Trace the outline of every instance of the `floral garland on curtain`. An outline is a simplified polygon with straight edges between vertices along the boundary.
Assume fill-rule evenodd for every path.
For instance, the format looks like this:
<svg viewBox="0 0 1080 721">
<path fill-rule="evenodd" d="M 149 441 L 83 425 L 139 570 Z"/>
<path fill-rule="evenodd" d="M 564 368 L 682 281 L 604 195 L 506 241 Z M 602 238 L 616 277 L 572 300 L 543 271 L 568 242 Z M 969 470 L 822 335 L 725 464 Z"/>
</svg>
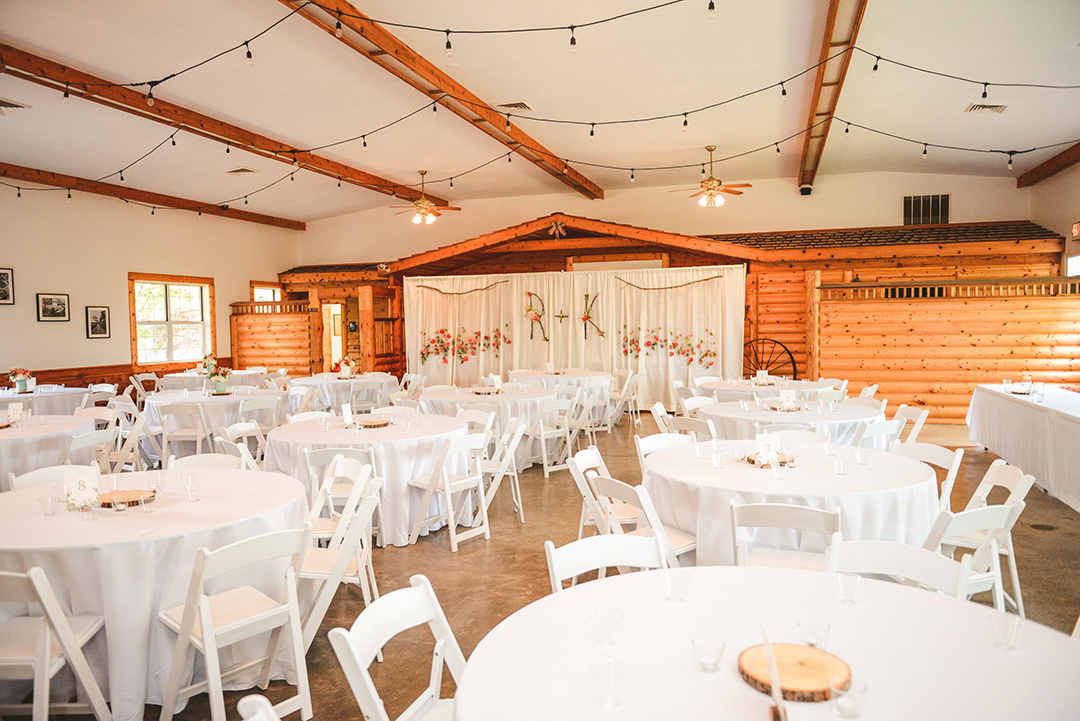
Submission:
<svg viewBox="0 0 1080 721">
<path fill-rule="evenodd" d="M 696 362 L 707 368 L 714 365 L 717 354 L 712 347 L 714 334 L 706 328 L 707 338 L 695 339 L 694 333 L 678 333 L 670 329 L 665 335 L 661 326 L 654 329 L 646 328 L 642 334 L 641 329 L 628 330 L 625 324 L 619 334 L 623 336 L 623 355 L 638 358 L 643 351 L 647 357 L 653 353 L 670 357 L 681 357 L 686 359 L 688 364 Z"/>
<path fill-rule="evenodd" d="M 541 297 L 532 291 L 526 292 L 527 300 L 525 308 L 525 316 L 531 321 L 530 326 L 530 339 L 533 339 L 533 324 L 539 324 L 544 342 L 549 342 L 549 338 L 544 327 L 542 319 L 545 309 L 544 303 Z M 534 298 L 539 304 L 539 310 L 533 303 Z"/>
<path fill-rule="evenodd" d="M 586 293 L 584 296 L 584 307 L 582 316 L 582 320 L 584 329 L 584 336 L 587 341 L 588 337 L 588 326 L 591 325 L 594 327 L 601 338 L 605 337 L 605 332 L 592 320 L 593 307 L 600 294 L 598 293 L 590 299 L 590 294 Z"/>
<path fill-rule="evenodd" d="M 489 334 L 483 334 L 478 330 L 470 334 L 462 327 L 458 333 L 453 334 L 445 328 L 441 328 L 430 336 L 425 331 L 421 331 L 420 359 L 422 364 L 427 362 L 432 357 L 441 357 L 443 364 L 448 364 L 450 357 L 456 357 L 459 364 L 467 362 L 470 357 L 475 357 L 478 352 L 492 352 L 494 358 L 498 358 L 501 346 L 511 344 L 511 340 L 501 329 L 496 328 Z M 510 329 L 507 323 L 503 328 Z"/>
</svg>

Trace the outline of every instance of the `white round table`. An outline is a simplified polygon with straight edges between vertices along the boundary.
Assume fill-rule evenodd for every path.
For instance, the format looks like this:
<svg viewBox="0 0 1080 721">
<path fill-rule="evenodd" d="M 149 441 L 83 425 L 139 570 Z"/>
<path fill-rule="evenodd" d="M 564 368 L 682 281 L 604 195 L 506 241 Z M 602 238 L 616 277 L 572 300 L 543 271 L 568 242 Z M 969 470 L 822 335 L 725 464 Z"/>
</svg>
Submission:
<svg viewBox="0 0 1080 721">
<path fill-rule="evenodd" d="M 570 368 L 553 373 L 537 370 L 514 372 L 509 375 L 510 382 L 522 382 L 528 380 L 541 380 L 547 390 L 554 391 L 557 386 L 564 385 L 579 387 L 600 379 L 607 384 L 602 386 L 591 416 L 595 422 L 600 422 L 604 416 L 610 399 L 610 393 L 614 379 L 611 373 L 574 368 Z"/>
<path fill-rule="evenodd" d="M 422 424 L 412 420 L 408 432 L 395 425 L 382 428 L 353 430 L 345 428 L 343 418 L 331 418 L 329 431 L 323 432 L 320 419 L 282 425 L 268 433 L 264 467 L 267 471 L 279 471 L 301 480 L 308 486 L 309 482 L 303 451 L 342 447 L 370 448 L 374 450 L 376 470 L 384 482 L 381 493 L 384 542 L 396 546 L 407 546 L 412 523 L 419 513 L 424 491 L 408 486 L 408 480 L 430 473 L 446 439 L 455 439 L 468 435 L 465 421 L 439 416 L 425 415 Z M 449 470 L 456 473 L 465 472 L 463 459 L 449 459 Z M 432 498 L 432 508 L 445 509 L 442 499 L 437 495 Z"/>
<path fill-rule="evenodd" d="M 50 385 L 39 385 L 34 391 L 19 393 L 11 389 L 0 389 L 0 409 L 4 409 L 12 402 L 22 402 L 24 410 L 29 408 L 34 414 L 45 415 L 70 415 L 81 406 L 84 397 L 89 388 L 56 386 Z"/>
<path fill-rule="evenodd" d="M 194 371 L 186 371 L 174 373 L 165 374 L 164 378 L 179 379 L 188 391 L 201 391 L 204 387 L 212 389 L 214 385 L 213 381 L 209 381 L 207 375 L 198 373 Z M 247 370 L 234 370 L 226 382 L 226 387 L 231 388 L 239 386 L 261 387 L 264 375 L 261 371 Z"/>
<path fill-rule="evenodd" d="M 160 434 L 162 425 L 160 409 L 163 405 L 177 403 L 199 405 L 208 424 L 211 438 L 215 436 L 219 427 L 231 425 L 236 422 L 241 403 L 245 400 L 260 398 L 279 398 L 279 419 L 283 421 L 288 408 L 287 403 L 287 392 L 253 388 L 241 393 L 230 393 L 226 395 L 204 395 L 200 392 L 180 391 L 171 391 L 152 394 L 147 397 L 144 409 L 148 426 L 152 433 Z M 182 452 L 174 455 L 183 456 L 194 454 L 196 447 L 194 441 L 182 441 L 175 444 Z M 171 425 L 169 429 L 194 427 L 189 418 L 181 417 L 174 417 L 175 426 Z M 258 411 L 253 415 L 253 419 L 263 423 L 271 422 L 271 414 L 266 411 Z M 203 442 L 203 452 L 217 452 Z M 171 451 L 164 450 L 166 457 Z"/>
<path fill-rule="evenodd" d="M 587 582 L 535 601 L 498 624 L 472 652 L 455 696 L 455 721 L 643 719 L 769 719 L 771 698 L 746 684 L 737 671 L 739 653 L 762 642 L 762 625 L 774 643 L 799 643 L 798 620 L 817 619 L 831 624 L 826 649 L 849 664 L 854 678 L 867 683 L 862 718 L 885 721 L 1046 718 L 1072 718 L 1080 706 L 1080 686 L 1075 679 L 1080 663 L 1080 644 L 1058 631 L 1027 621 L 1018 649 L 1006 652 L 994 649 L 983 605 L 883 581 L 864 580 L 857 606 L 840 605 L 831 574 L 783 569 L 732 567 L 689 568 L 683 603 L 666 602 L 660 572 L 633 573 Z M 595 660 L 621 660 L 631 669 L 622 686 L 622 703 L 613 709 L 601 708 L 589 667 Z M 693 666 L 691 639 L 702 634 L 716 635 L 727 643 L 718 674 L 700 673 Z M 590 609 L 616 607 L 625 613 L 615 646 L 597 646 Z M 790 719 L 835 720 L 830 703 L 784 702 Z"/>
<path fill-rule="evenodd" d="M 198 547 L 216 548 L 261 534 L 298 527 L 307 519 L 306 487 L 279 473 L 212 469 L 195 471 L 167 471 L 166 495 L 153 503 L 150 515 L 132 507 L 121 513 L 103 508 L 94 522 L 81 521 L 79 513 L 62 511 L 53 517 L 43 517 L 38 499 L 52 490 L 35 487 L 0 494 L 0 571 L 24 572 L 35 565 L 44 569 L 63 606 L 73 613 L 104 616 L 106 629 L 87 646 L 87 658 L 108 698 L 116 721 L 142 720 L 145 704 L 161 704 L 176 638 L 157 618 L 158 611 L 185 602 Z M 267 567 L 246 572 L 245 581 L 276 597 L 281 591 L 280 574 Z M 224 667 L 245 656 L 257 657 L 266 644 L 236 645 L 221 654 Z M 102 480 L 119 479 L 121 489 L 146 488 L 151 472 L 105 476 Z M 187 502 L 179 477 L 193 474 L 204 485 L 199 501 Z M 239 679 L 231 688 L 249 688 L 257 679 L 257 670 L 251 678 Z M 285 662 L 278 662 L 287 678 L 294 672 Z"/>
<path fill-rule="evenodd" d="M 747 411 L 742 410 L 739 401 L 705 405 L 697 410 L 700 419 L 712 419 L 719 438 L 730 439 L 754 439 L 758 423 L 797 424 L 811 424 L 815 432 L 825 435 L 834 443 L 851 444 L 861 422 L 872 423 L 885 421 L 885 413 L 857 404 L 836 403 L 831 411 L 827 404 L 819 415 L 817 403 L 809 409 L 782 413 L 749 402 Z"/>
<path fill-rule="evenodd" d="M 720 441 L 720 467 L 712 466 L 712 445 L 708 442 L 696 444 L 703 458 L 698 459 L 693 446 L 674 447 L 647 456 L 643 481 L 663 522 L 698 537 L 696 565 L 725 565 L 734 563 L 730 525 L 729 503 L 787 503 L 831 510 L 840 506 L 842 514 L 842 531 L 846 540 L 890 540 L 921 546 L 938 514 L 937 475 L 930 466 L 908 457 L 882 451 L 859 449 L 864 465 L 856 464 L 854 448 L 833 444 L 834 457 L 844 460 L 845 475 L 836 475 L 832 457 L 826 457 L 823 445 L 798 443 L 788 445 L 784 451 L 796 455 L 796 468 L 783 468 L 781 477 L 775 477 L 771 469 L 761 469 L 734 458 L 734 450 L 754 451 L 754 441 Z M 753 545 L 790 548 L 796 543 L 795 531 L 761 528 L 740 530 L 740 535 Z M 826 541 L 818 534 L 804 534 L 800 550 L 823 551 Z"/>
<path fill-rule="evenodd" d="M 95 424 L 92 418 L 68 415 L 33 415 L 20 430 L 13 427 L 0 428 L 0 492 L 11 490 L 8 474 L 20 475 L 36 469 L 57 464 L 61 447 L 66 436 L 77 436 L 94 431 Z M 89 464 L 93 457 L 92 449 L 87 448 L 72 452 L 71 462 L 77 464 Z M 5 424 L 6 419 L 0 418 Z"/>
<path fill-rule="evenodd" d="M 782 390 L 795 390 L 797 398 L 804 400 L 816 399 L 818 391 L 834 388 L 829 382 L 800 380 L 783 382 L 783 379 L 770 377 L 769 381 L 774 385 L 759 385 L 747 379 L 712 381 L 701 384 L 699 388 L 704 390 L 706 395 L 711 395 L 714 391 L 727 392 L 732 391 L 746 393 L 748 398 L 759 397 L 773 397 L 778 396 Z"/>
<path fill-rule="evenodd" d="M 370 400 L 376 401 L 380 407 L 389 406 L 389 394 L 398 390 L 398 381 L 392 374 L 378 372 L 357 374 L 344 378 L 335 373 L 323 373 L 308 377 L 297 378 L 291 381 L 294 386 L 315 386 L 319 392 L 319 401 L 316 406 L 323 409 L 332 409 L 339 414 L 342 404 L 350 402 L 351 384 L 355 381 L 381 381 L 382 389 L 378 397 Z"/>
</svg>

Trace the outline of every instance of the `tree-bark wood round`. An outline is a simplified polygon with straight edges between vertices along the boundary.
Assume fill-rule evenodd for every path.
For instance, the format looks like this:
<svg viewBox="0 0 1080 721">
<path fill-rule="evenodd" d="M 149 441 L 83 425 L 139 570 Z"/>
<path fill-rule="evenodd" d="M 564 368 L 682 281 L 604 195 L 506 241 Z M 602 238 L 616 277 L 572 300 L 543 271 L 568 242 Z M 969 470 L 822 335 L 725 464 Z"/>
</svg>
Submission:
<svg viewBox="0 0 1080 721">
<path fill-rule="evenodd" d="M 793 644 L 772 644 L 783 698 L 790 701 L 817 702 L 829 700 L 829 680 L 837 678 L 845 680 L 850 679 L 850 667 L 839 658 L 823 650 L 808 646 Z M 745 650 L 740 654 L 738 663 L 740 675 L 749 685 L 765 694 L 771 694 L 770 674 L 764 645 L 756 645 Z"/>
</svg>

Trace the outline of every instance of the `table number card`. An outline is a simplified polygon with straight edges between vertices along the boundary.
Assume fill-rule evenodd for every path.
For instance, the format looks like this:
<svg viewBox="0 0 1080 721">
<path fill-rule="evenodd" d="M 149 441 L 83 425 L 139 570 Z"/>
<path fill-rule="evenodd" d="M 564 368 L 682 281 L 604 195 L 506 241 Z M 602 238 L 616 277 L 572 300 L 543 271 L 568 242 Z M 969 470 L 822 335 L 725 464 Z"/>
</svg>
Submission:
<svg viewBox="0 0 1080 721">
<path fill-rule="evenodd" d="M 22 418 L 23 412 L 23 402 L 14 402 L 9 404 L 7 410 L 7 421 L 13 426 L 17 425 Z"/>
<path fill-rule="evenodd" d="M 779 461 L 779 454 L 773 439 L 767 434 L 757 434 L 755 438 L 755 463 L 758 467 L 771 466 L 775 466 Z"/>
<path fill-rule="evenodd" d="M 793 405 L 797 399 L 797 395 L 795 390 L 779 390 L 779 398 L 782 404 L 787 405 L 788 401 Z"/>
<path fill-rule="evenodd" d="M 64 470 L 64 482 L 66 494 L 67 506 L 69 511 L 76 510 L 89 506 L 94 507 L 100 506 L 100 501 L 97 474 L 78 468 L 72 468 Z"/>
<path fill-rule="evenodd" d="M 765 384 L 768 380 L 768 374 L 767 370 L 756 370 L 756 379 L 759 384 Z"/>
<path fill-rule="evenodd" d="M 342 415 L 346 427 L 350 426 L 353 421 L 353 416 L 350 403 L 343 403 L 341 407 L 342 411 Z"/>
</svg>

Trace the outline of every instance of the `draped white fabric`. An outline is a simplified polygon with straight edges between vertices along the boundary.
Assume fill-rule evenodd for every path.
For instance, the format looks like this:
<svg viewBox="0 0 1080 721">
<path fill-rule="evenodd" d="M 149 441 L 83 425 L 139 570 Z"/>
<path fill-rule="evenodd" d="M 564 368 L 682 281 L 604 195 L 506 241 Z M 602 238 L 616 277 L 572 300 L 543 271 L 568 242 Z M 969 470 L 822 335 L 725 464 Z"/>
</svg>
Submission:
<svg viewBox="0 0 1080 721">
<path fill-rule="evenodd" d="M 475 384 L 491 371 L 506 377 L 511 369 L 543 368 L 549 362 L 558 368 L 574 367 L 607 372 L 627 367 L 642 375 L 638 393 L 643 407 L 660 400 L 672 406 L 668 381 L 703 375 L 737 377 L 741 374 L 745 293 L 744 266 L 710 266 L 687 268 L 405 278 L 406 353 L 410 372 L 426 375 L 426 384 Z M 529 305 L 540 315 L 540 322 L 533 322 L 526 314 Z"/>
</svg>

